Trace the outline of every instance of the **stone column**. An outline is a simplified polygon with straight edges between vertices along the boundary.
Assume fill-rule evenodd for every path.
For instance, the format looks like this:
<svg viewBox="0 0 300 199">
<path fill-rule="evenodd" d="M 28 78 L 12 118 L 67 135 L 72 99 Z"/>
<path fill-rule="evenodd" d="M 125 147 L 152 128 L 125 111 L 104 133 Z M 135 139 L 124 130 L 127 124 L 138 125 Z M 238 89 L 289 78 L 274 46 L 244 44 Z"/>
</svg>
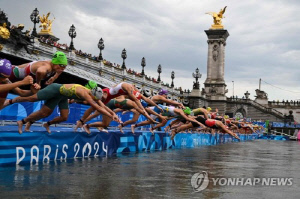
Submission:
<svg viewBox="0 0 300 199">
<path fill-rule="evenodd" d="M 208 100 L 227 100 L 225 95 L 227 92 L 226 86 L 224 78 L 224 72 L 225 54 L 225 50 L 226 40 L 229 35 L 228 31 L 223 29 L 211 29 L 205 31 L 208 37 L 208 47 L 207 70 L 207 78 L 204 83 L 205 87 L 205 93 Z"/>
</svg>

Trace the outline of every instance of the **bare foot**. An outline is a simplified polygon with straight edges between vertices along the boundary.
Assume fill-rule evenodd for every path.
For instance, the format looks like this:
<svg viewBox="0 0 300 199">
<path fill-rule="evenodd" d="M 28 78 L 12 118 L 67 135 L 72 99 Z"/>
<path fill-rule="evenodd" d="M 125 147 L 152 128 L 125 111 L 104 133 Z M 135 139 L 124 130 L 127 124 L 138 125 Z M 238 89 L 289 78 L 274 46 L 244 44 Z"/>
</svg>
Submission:
<svg viewBox="0 0 300 199">
<path fill-rule="evenodd" d="M 86 124 L 84 125 L 83 126 L 84 131 L 85 130 L 87 134 L 90 134 L 91 133 L 90 130 L 89 126 Z"/>
<path fill-rule="evenodd" d="M 166 126 L 164 130 L 166 134 L 168 131 L 169 133 L 170 128 L 168 125 L 167 128 Z"/>
<path fill-rule="evenodd" d="M 118 125 L 118 127 L 120 131 L 120 132 L 124 134 L 124 132 L 122 128 L 122 125 Z"/>
<path fill-rule="evenodd" d="M 29 122 L 27 122 L 25 126 L 25 127 L 24 131 L 29 132 L 30 131 L 31 123 Z"/>
<path fill-rule="evenodd" d="M 154 135 L 154 129 L 152 127 L 148 130 Z"/>
<path fill-rule="evenodd" d="M 106 133 L 109 133 L 108 130 L 102 127 L 95 127 L 100 131 L 102 131 Z"/>
<path fill-rule="evenodd" d="M 4 103 L 2 108 L 4 108 L 9 105 L 10 105 L 10 100 L 8 99 L 6 99 Z"/>
<path fill-rule="evenodd" d="M 18 129 L 19 134 L 23 134 L 22 133 L 23 122 L 21 121 L 17 121 Z"/>
<path fill-rule="evenodd" d="M 131 125 L 131 130 L 134 135 L 135 131 L 134 133 L 135 129 L 135 124 Z"/>
<path fill-rule="evenodd" d="M 171 135 L 170 139 L 173 140 L 176 134 L 175 130 L 173 130 L 171 134 Z"/>
<path fill-rule="evenodd" d="M 82 125 L 81 121 L 77 120 L 79 121 L 76 121 L 76 125 L 74 129 L 74 131 L 77 131 L 77 129 L 82 127 Z"/>
<path fill-rule="evenodd" d="M 51 133 L 49 126 L 50 127 L 48 124 L 49 123 L 44 123 L 43 126 L 43 127 L 47 129 L 46 130 L 50 135 Z"/>
</svg>

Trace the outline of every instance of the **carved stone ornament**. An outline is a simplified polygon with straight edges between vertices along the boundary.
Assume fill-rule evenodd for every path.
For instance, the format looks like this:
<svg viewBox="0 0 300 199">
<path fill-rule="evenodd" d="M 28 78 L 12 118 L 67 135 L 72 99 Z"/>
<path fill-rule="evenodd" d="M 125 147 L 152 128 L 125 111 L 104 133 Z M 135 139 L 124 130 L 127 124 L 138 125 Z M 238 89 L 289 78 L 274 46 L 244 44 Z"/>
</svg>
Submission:
<svg viewBox="0 0 300 199">
<path fill-rule="evenodd" d="M 267 93 L 261 90 L 257 89 L 254 91 L 256 91 L 256 95 L 258 96 L 255 96 L 259 99 L 268 99 L 268 97 Z"/>
<path fill-rule="evenodd" d="M 213 48 L 212 54 L 213 56 L 213 60 L 216 61 L 217 61 L 219 54 L 219 46 L 218 45 L 214 45 Z"/>
</svg>

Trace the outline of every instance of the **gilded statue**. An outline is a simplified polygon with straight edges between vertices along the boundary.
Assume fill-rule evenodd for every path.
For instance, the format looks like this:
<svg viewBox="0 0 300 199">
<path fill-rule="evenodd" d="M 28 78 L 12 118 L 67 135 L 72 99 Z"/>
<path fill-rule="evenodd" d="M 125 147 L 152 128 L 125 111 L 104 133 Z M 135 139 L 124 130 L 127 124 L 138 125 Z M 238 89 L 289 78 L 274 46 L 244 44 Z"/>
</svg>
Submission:
<svg viewBox="0 0 300 199">
<path fill-rule="evenodd" d="M 49 11 L 45 17 L 44 13 L 42 17 L 40 16 L 39 16 L 41 24 L 39 27 L 42 27 L 42 29 L 40 33 L 47 33 L 52 34 L 52 24 L 55 19 L 55 18 L 52 20 L 48 19 L 50 14 L 50 13 Z"/>
<path fill-rule="evenodd" d="M 7 24 L 5 23 L 4 22 L 2 26 L 0 26 L 0 37 L 4 39 L 8 39 L 10 37 L 10 33 L 8 29 L 7 28 Z"/>
<path fill-rule="evenodd" d="M 211 27 L 211 29 L 222 29 L 225 27 L 222 24 L 222 19 L 225 18 L 223 15 L 225 12 L 227 6 L 226 6 L 222 9 L 221 9 L 219 13 L 212 12 L 208 12 L 205 14 L 208 14 L 212 16 L 214 21 L 214 23 Z"/>
</svg>

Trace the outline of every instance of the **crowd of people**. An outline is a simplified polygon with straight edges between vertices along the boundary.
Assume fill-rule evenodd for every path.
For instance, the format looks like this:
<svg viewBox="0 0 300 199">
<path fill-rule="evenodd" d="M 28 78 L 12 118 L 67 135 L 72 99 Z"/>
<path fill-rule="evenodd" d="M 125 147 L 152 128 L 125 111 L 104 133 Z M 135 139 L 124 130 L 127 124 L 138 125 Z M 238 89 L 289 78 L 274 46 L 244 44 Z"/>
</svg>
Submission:
<svg viewBox="0 0 300 199">
<path fill-rule="evenodd" d="M 50 38 L 46 38 L 41 36 L 39 39 L 40 42 L 45 44 L 59 48 L 61 50 L 69 51 L 69 48 L 67 44 L 61 44 L 58 42 Z M 99 57 L 82 51 L 83 50 L 74 50 L 75 54 L 84 57 L 82 58 L 87 58 L 92 60 L 98 62 L 100 61 Z M 103 64 L 107 66 L 113 67 L 121 69 L 121 65 L 119 64 L 113 63 L 105 59 L 103 59 Z M 130 69 L 126 69 L 127 73 L 133 74 L 137 76 L 142 77 L 141 73 L 138 72 L 133 70 L 134 69 L 128 68 Z M 156 79 L 156 78 L 145 75 L 145 78 L 156 83 L 158 82 Z M 168 83 L 164 84 L 165 83 L 161 82 L 164 86 L 170 86 Z M 175 90 L 179 90 L 179 88 L 175 88 Z"/>
<path fill-rule="evenodd" d="M 132 133 L 136 132 L 134 128 L 150 124 L 152 126 L 149 130 L 153 133 L 157 129 L 166 125 L 169 120 L 173 120 L 165 127 L 165 131 L 170 133 L 172 140 L 177 133 L 192 129 L 194 133 L 198 131 L 211 133 L 218 132 L 226 133 L 239 140 L 239 138 L 236 133 L 254 133 L 259 127 L 243 121 L 237 121 L 226 116 L 222 116 L 218 115 L 218 110 L 212 112 L 210 107 L 203 107 L 192 110 L 180 103 L 167 98 L 168 91 L 163 89 L 159 91 L 158 95 L 147 97 L 137 90 L 134 85 L 126 82 L 121 82 L 116 86 L 109 88 L 102 88 L 95 82 L 91 80 L 85 85 L 75 84 L 59 84 L 54 82 L 67 66 L 68 62 L 66 55 L 62 51 L 57 51 L 53 56 L 51 60 L 40 61 L 36 61 L 16 66 L 11 65 L 10 61 L 6 59 L 0 59 L 0 109 L 15 103 L 24 102 L 34 102 L 44 100 L 45 102 L 40 110 L 32 113 L 28 116 L 17 122 L 18 130 L 20 134 L 23 132 L 23 125 L 25 125 L 25 131 L 29 131 L 30 127 L 34 122 L 51 115 L 55 107 L 59 106 L 60 115 L 45 123 L 43 125 L 47 132 L 51 133 L 50 126 L 67 120 L 69 113 L 69 104 L 74 102 L 83 103 L 90 105 L 81 118 L 77 120 L 75 130 L 82 127 L 86 133 L 91 134 L 91 128 L 95 127 L 102 131 L 107 131 L 111 121 L 115 121 L 120 124 L 118 127 L 123 134 L 123 127 L 128 126 L 131 128 Z M 120 111 L 129 111 L 133 112 L 133 119 L 126 121 L 121 121 L 116 113 Z M 10 100 L 6 99 L 7 95 L 11 90 L 20 96 Z M 89 123 L 91 119 L 96 117 L 101 114 L 103 116 L 101 121 Z M 140 115 L 144 115 L 147 120 L 137 123 L 138 119 Z M 30 90 L 25 90 L 18 88 L 23 85 L 30 85 Z M 41 80 L 46 80 L 46 87 L 41 90 Z"/>
</svg>

